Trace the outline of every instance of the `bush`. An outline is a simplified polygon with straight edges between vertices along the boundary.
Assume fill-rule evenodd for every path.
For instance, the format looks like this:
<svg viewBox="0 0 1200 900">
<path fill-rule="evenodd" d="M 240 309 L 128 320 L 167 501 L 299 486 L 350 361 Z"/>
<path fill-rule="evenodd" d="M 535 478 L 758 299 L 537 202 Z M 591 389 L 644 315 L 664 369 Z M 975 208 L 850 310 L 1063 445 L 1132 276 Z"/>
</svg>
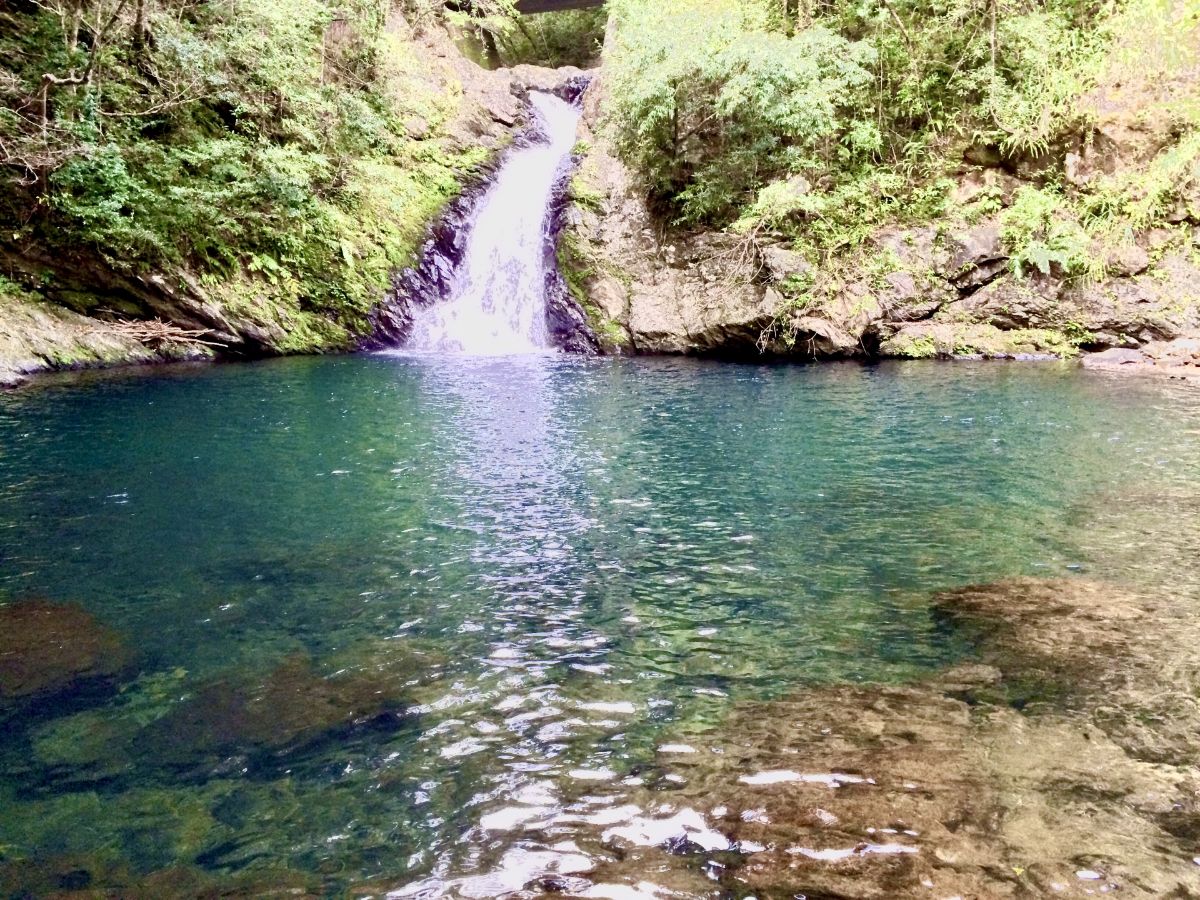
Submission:
<svg viewBox="0 0 1200 900">
<path fill-rule="evenodd" d="M 514 17 L 501 34 L 500 45 L 503 62 L 508 65 L 528 63 L 552 67 L 571 65 L 582 67 L 592 64 L 597 58 L 603 42 L 608 14 L 604 9 L 561 12 Z"/>
<path fill-rule="evenodd" d="M 1034 269 L 1047 276 L 1057 269 L 1057 273 L 1066 275 L 1103 274 L 1095 270 L 1099 265 L 1090 252 L 1091 239 L 1068 210 L 1062 196 L 1050 190 L 1025 186 L 1018 191 L 1011 206 L 1001 214 L 1002 239 L 1010 254 L 1015 272 L 1019 277 Z"/>
<path fill-rule="evenodd" d="M 214 290 L 225 283 L 262 304 L 266 319 L 309 311 L 355 328 L 386 287 L 389 271 L 408 262 L 430 217 L 456 192 L 465 170 L 480 161 L 476 153 L 448 156 L 434 142 L 411 138 L 406 123 L 418 118 L 431 133 L 453 112 L 457 99 L 413 52 L 412 36 L 389 0 L 266 0 L 254 3 L 183 3 L 178 0 L 147 0 L 149 39 L 140 37 L 134 6 L 96 0 L 83 4 L 81 39 L 74 48 L 53 0 L 19 13 L 0 10 L 0 140 L 5 150 L 0 212 L 19 225 L 14 240 L 35 242 L 69 257 L 83 250 L 124 271 L 189 269 Z M 53 90 L 46 122 L 40 120 L 41 73 L 78 73 L 91 65 L 90 81 Z M 102 25 L 119 8 L 109 32 Z"/>
<path fill-rule="evenodd" d="M 611 102 L 607 111 L 620 154 L 640 171 L 652 195 L 670 205 L 679 222 L 728 222 L 770 179 L 806 168 L 841 140 L 848 154 L 874 142 L 861 115 L 870 111 L 872 48 L 816 26 L 791 36 L 770 29 L 769 4 L 755 0 L 689 0 L 668 6 L 651 0 L 614 0 L 611 13 L 617 17 L 617 44 L 607 50 Z"/>
<path fill-rule="evenodd" d="M 852 231 L 889 219 L 938 214 L 946 176 L 959 164 L 965 144 L 996 148 L 1011 158 L 1042 155 L 1089 114 L 1079 99 L 1097 83 L 1118 22 L 1113 12 L 1163 0 L 1122 0 L 1108 7 L 1092 0 L 829 0 L 820 4 L 774 0 L 689 0 L 671 5 L 639 0 L 611 0 L 617 31 L 608 58 L 611 75 L 609 118 L 619 152 L 642 176 L 650 193 L 674 221 L 723 224 L 740 217 L 742 227 L 782 227 L 825 247 L 857 243 Z M 815 188 L 798 198 L 777 186 L 802 173 Z"/>
</svg>

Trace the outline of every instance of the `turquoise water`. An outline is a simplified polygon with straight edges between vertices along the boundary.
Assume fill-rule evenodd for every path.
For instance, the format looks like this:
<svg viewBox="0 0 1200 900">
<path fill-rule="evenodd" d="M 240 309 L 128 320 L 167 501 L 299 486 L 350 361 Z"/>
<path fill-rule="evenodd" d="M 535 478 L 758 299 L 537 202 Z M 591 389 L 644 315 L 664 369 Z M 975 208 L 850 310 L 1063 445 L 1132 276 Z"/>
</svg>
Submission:
<svg viewBox="0 0 1200 900">
<path fill-rule="evenodd" d="M 1139 550 L 1155 499 L 1200 493 L 1200 392 L 1173 383 L 1092 376 L 1069 366 L 989 364 L 773 367 L 676 360 L 476 359 L 373 356 L 127 373 L 43 383 L 0 399 L 0 600 L 78 604 L 122 638 L 132 662 L 107 689 L 18 707 L 6 715 L 0 753 L 0 887 L 32 890 L 55 879 L 122 887 L 161 877 L 159 896 L 199 883 L 298 884 L 318 895 L 366 894 L 418 883 L 426 895 L 495 896 L 522 881 L 460 882 L 460 877 L 512 869 L 510 851 L 550 852 L 494 825 L 518 800 L 538 810 L 561 808 L 599 784 L 618 800 L 625 780 L 652 778 L 656 748 L 666 738 L 718 727 L 732 704 L 836 681 L 906 681 L 968 653 L 927 611 L 931 591 L 1016 575 L 1197 584 Z"/>
</svg>

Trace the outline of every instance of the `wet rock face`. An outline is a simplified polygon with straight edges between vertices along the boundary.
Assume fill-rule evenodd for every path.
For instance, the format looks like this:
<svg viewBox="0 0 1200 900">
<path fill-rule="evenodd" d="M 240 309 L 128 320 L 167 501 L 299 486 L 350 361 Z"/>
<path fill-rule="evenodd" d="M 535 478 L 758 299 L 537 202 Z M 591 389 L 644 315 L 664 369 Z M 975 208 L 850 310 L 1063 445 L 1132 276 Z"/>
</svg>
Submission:
<svg viewBox="0 0 1200 900">
<path fill-rule="evenodd" d="M 411 331 L 415 309 L 435 303 L 449 294 L 457 270 L 465 254 L 469 226 L 476 208 L 486 192 L 489 178 L 495 173 L 493 167 L 454 200 L 431 227 L 417 265 L 394 274 L 391 288 L 383 302 L 372 311 L 369 335 L 358 345 L 361 350 L 375 350 L 404 345 Z"/>
<path fill-rule="evenodd" d="M 600 130 L 601 79 L 596 79 L 583 96 L 584 118 L 580 136 L 592 146 L 575 178 L 597 202 L 575 208 L 570 229 L 588 270 L 585 286 L 590 300 L 602 313 L 619 349 L 643 353 L 719 353 L 729 355 L 758 355 L 759 339 L 774 321 L 779 294 L 769 291 L 766 282 L 786 276 L 790 262 L 782 248 L 770 255 L 776 269 L 768 271 L 742 237 L 713 233 L 663 235 L 632 173 L 618 159 Z"/>
<path fill-rule="evenodd" d="M 136 744 L 148 763 L 185 770 L 211 766 L 230 758 L 247 758 L 260 764 L 312 745 L 322 739 L 363 729 L 396 729 L 403 725 L 406 703 L 393 681 L 360 674 L 323 678 L 304 657 L 293 657 L 262 679 L 247 682 L 221 681 L 210 683 L 149 727 Z"/>
<path fill-rule="evenodd" d="M 545 234 L 544 251 L 546 277 L 545 288 L 547 326 L 552 344 L 559 349 L 571 353 L 586 355 L 597 354 L 600 350 L 600 345 L 588 322 L 586 315 L 570 291 L 559 267 L 557 250 L 566 228 L 569 203 L 568 197 L 570 173 L 566 173 L 555 186 Z M 574 80 L 564 84 L 564 99 L 574 103 L 586 87 L 586 81 Z"/>
<path fill-rule="evenodd" d="M 80 607 L 37 600 L 31 600 L 0 606 L 0 716 L 8 708 L 54 699 L 73 693 L 100 690 L 110 687 L 129 666 L 132 658 L 118 633 L 102 624 Z"/>
</svg>

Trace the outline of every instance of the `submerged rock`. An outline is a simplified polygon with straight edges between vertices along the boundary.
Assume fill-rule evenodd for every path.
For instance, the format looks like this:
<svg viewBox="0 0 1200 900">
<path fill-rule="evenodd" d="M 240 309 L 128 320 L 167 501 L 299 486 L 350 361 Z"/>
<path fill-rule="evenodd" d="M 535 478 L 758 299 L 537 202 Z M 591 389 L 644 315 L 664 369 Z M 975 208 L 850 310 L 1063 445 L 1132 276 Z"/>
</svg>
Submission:
<svg viewBox="0 0 1200 900">
<path fill-rule="evenodd" d="M 983 662 L 999 669 L 1006 677 L 1033 682 L 1033 691 L 1098 690 L 1111 689 L 1110 676 L 1125 667 L 1098 667 L 1097 660 L 1128 659 L 1134 647 L 1141 620 L 1149 616 L 1154 606 L 1147 599 L 1113 586 L 1084 579 L 1044 579 L 1022 578 L 942 592 L 934 598 L 934 611 L 975 644 Z"/>
<path fill-rule="evenodd" d="M 1147 597 L 1110 584 L 1078 579 L 1017 579 L 942 593 L 935 598 L 935 611 L 973 642 L 982 660 L 1002 671 L 1004 697 L 1014 705 L 1052 712 L 1071 710 L 1105 734 L 1133 758 L 1181 766 L 1195 765 L 1200 759 L 1194 736 L 1200 728 L 1200 696 L 1195 692 L 1196 666 L 1190 651 L 1200 640 L 1200 635 L 1185 606 L 1170 603 L 1161 596 Z"/>
<path fill-rule="evenodd" d="M 131 662 L 131 654 L 118 633 L 99 622 L 81 607 L 38 600 L 30 600 L 0 606 L 0 715 L 8 708 L 51 699 L 75 692 L 84 692 L 111 687 Z"/>
<path fill-rule="evenodd" d="M 817 687 L 778 701 L 741 703 L 718 728 L 679 735 L 685 743 L 662 744 L 656 764 L 617 786 L 591 787 L 573 802 L 542 793 L 486 819 L 489 854 L 499 869 L 474 894 L 448 883 L 411 885 L 396 896 L 495 896 L 482 889 L 502 876 L 508 891 L 534 890 L 540 873 L 553 872 L 569 850 L 572 896 L 666 896 L 689 897 L 725 896 L 867 898 L 882 900 L 934 897 L 992 898 L 1085 897 L 1116 891 L 1129 898 L 1200 897 L 1200 872 L 1191 861 L 1199 795 L 1188 771 L 1136 760 L 1085 720 L 1061 714 L 1034 716 L 953 696 L 965 689 L 982 692 L 1001 676 L 994 669 L 969 665 L 911 686 L 841 685 Z M 511 853 L 536 855 L 538 866 L 518 865 Z M 495 840 L 506 831 L 512 843 Z"/>
<path fill-rule="evenodd" d="M 657 894 L 698 898 L 718 889 L 734 896 L 860 898 L 980 898 L 1091 897 L 1109 893 L 1136 898 L 1200 897 L 1200 870 L 1192 860 L 1200 830 L 1200 787 L 1188 759 L 1150 759 L 1139 752 L 1121 716 L 1141 716 L 1143 727 L 1163 732 L 1185 724 L 1194 735 L 1200 716 L 1195 706 L 1175 708 L 1176 722 L 1164 722 L 1154 698 L 1192 647 L 1161 648 L 1176 627 L 1165 602 L 1083 578 L 1017 579 L 943 592 L 933 600 L 936 614 L 975 646 L 980 661 L 956 666 L 911 685 L 833 685 L 813 687 L 781 700 L 739 703 L 722 724 L 665 737 L 655 762 L 618 786 L 596 789 L 561 811 L 539 794 L 537 808 L 515 808 L 493 816 L 492 830 L 517 831 L 525 847 L 558 840 L 593 863 L 573 872 L 572 894 L 619 897 L 634 887 Z M 1018 709 L 1009 702 L 1013 686 L 1035 684 L 1051 689 Z"/>
<path fill-rule="evenodd" d="M 287 755 L 335 734 L 374 728 L 394 730 L 402 725 L 407 705 L 401 689 L 391 680 L 358 673 L 325 677 L 304 657 L 292 657 L 262 679 L 241 682 L 225 679 L 208 684 L 147 728 L 138 741 L 138 749 L 149 763 L 184 769 L 216 764 L 228 758 Z"/>
<path fill-rule="evenodd" d="M 113 861 L 100 857 L 62 855 L 32 859 L 0 860 L 0 896 L 17 898 L 54 898 L 60 900 L 71 898 L 120 898 L 124 900 L 161 900 L 165 898 L 188 898 L 192 900 L 248 900 L 260 898 L 287 898 L 291 900 L 305 900 L 323 895 L 313 884 L 313 880 L 290 870 L 264 870 L 219 876 L 192 866 L 177 866 L 143 874 L 127 863 Z"/>
<path fill-rule="evenodd" d="M 1142 351 L 1131 348 L 1110 348 L 1110 349 L 1085 356 L 1082 361 L 1083 367 L 1100 369 L 1132 365 L 1144 365 L 1150 361 Z"/>
</svg>

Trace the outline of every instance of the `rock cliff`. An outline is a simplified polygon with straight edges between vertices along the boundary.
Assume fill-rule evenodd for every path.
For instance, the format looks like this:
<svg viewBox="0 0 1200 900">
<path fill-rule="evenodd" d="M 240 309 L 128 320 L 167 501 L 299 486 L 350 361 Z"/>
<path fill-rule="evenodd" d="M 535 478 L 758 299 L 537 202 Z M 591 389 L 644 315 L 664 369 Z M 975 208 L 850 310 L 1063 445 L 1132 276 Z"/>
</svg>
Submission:
<svg viewBox="0 0 1200 900">
<path fill-rule="evenodd" d="M 1094 127 L 1048 152 L 1036 166 L 969 148 L 957 172 L 946 217 L 924 224 L 876 228 L 855 251 L 826 259 L 807 258 L 775 234 L 677 230 L 654 215 L 634 175 L 617 157 L 603 130 L 605 83 L 601 73 L 585 96 L 584 158 L 574 184 L 575 203 L 564 261 L 611 350 L 638 353 L 677 353 L 802 358 L 1063 357 L 1085 352 L 1155 346 L 1200 335 L 1200 179 L 1195 179 L 1164 220 L 1117 243 L 1087 248 L 1095 262 L 1085 274 L 1067 274 L 1057 263 L 1024 267 L 1006 236 L 1005 214 L 1022 188 L 1042 183 L 1048 170 L 1080 189 L 1091 179 L 1149 164 L 1173 139 L 1170 120 L 1146 114 L 1154 98 L 1105 105 Z M 1150 354 L 1182 373 L 1199 374 L 1194 356 L 1176 349 Z M 978 199 L 992 197 L 993 209 L 980 216 Z M 803 179 L 795 179 L 796 192 L 817 190 Z"/>
</svg>

